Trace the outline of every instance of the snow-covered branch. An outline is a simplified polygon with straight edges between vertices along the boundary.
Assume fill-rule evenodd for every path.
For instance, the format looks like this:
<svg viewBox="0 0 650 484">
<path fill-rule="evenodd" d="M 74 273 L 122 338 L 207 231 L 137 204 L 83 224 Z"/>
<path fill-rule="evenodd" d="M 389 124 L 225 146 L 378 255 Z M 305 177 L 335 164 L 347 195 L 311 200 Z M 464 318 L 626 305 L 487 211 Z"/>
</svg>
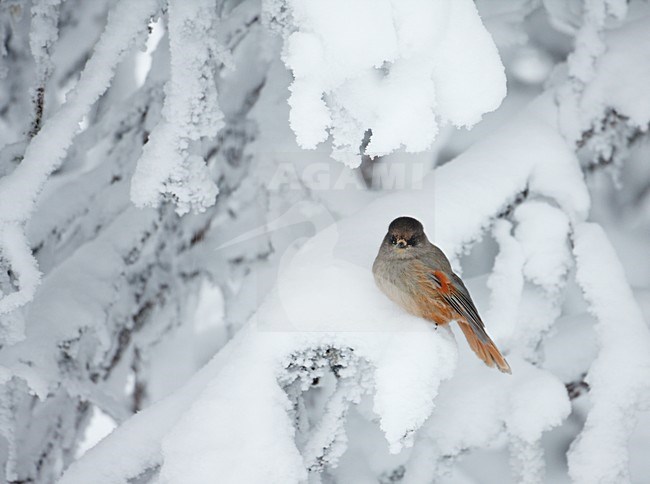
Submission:
<svg viewBox="0 0 650 484">
<path fill-rule="evenodd" d="M 516 194 L 528 187 L 530 198 L 551 199 L 577 223 L 585 217 L 589 200 L 576 157 L 552 124 L 552 96 L 543 96 L 505 128 L 441 168 L 425 180 L 426 189 L 407 196 L 401 193 L 380 198 L 356 215 L 327 228 L 301 248 L 280 275 L 276 289 L 245 330 L 207 366 L 200 379 L 210 372 L 213 376 L 200 396 L 194 393 L 198 378 L 171 399 L 139 414 L 133 425 L 149 425 L 161 409 L 177 399 L 196 399 L 192 407 L 173 418 L 176 422 L 159 442 L 138 443 L 131 455 L 150 454 L 161 467 L 161 478 L 175 480 L 192 468 L 197 481 L 218 474 L 226 481 L 244 476 L 253 481 L 272 475 L 274 482 L 300 482 L 308 469 L 332 472 L 336 459 L 320 458 L 299 455 L 291 418 L 293 405 L 277 381 L 286 381 L 284 361 L 301 348 L 333 348 L 368 360 L 374 397 L 373 409 L 393 453 L 428 438 L 428 427 L 436 443 L 425 448 L 438 448 L 444 456 L 456 455 L 465 448 L 485 445 L 505 430 L 523 472 L 532 469 L 541 473 L 538 450 L 542 432 L 560 424 L 569 412 L 569 400 L 563 382 L 547 370 L 536 368 L 517 356 L 521 350 L 510 345 L 515 380 L 496 374 L 483 374 L 473 360 L 463 359 L 459 373 L 448 383 L 440 383 L 450 378 L 456 362 L 456 346 L 446 328 L 434 329 L 394 308 L 374 287 L 369 269 L 376 245 L 385 229 L 384 220 L 406 210 L 425 221 L 447 253 L 457 254 L 483 234 Z M 115 445 L 123 445 L 130 431 L 128 424 L 109 437 L 97 450 L 71 467 L 67 482 L 83 478 L 83 469 L 97 470 Z M 457 432 L 461 422 L 477 410 L 467 410 L 458 401 L 479 402 L 483 411 L 475 417 L 491 424 L 482 434 Z M 438 465 L 431 467 L 431 456 L 425 452 L 421 457 L 429 471 L 421 467 L 418 450 L 406 466 L 406 476 L 437 475 Z M 324 419 L 347 415 L 344 386 L 334 391 Z M 535 258 L 543 256 L 525 230 L 520 237 L 529 261 L 528 277 L 535 278 Z M 339 446 L 346 442 L 335 436 L 341 427 L 331 423 L 329 436 L 320 438 L 321 443 L 337 441 Z M 500 326 L 494 321 L 495 333 L 507 342 L 514 329 Z M 548 402 L 543 411 L 531 415 L 527 410 L 536 401 Z M 244 394 L 253 387 L 262 393 L 248 406 Z M 469 169 L 481 183 L 458 183 Z M 301 366 L 319 368 L 322 357 L 315 356 Z M 450 428 L 443 445 L 439 440 L 442 422 Z M 256 468 L 248 466 L 246 455 L 258 455 Z M 269 453 L 265 443 L 272 435 L 275 452 Z M 267 409 L 262 421 L 256 415 L 259 404 Z M 228 456 L 218 460 L 207 460 L 207 453 Z M 485 396 L 477 399 L 479 379 Z M 255 427 L 255 441 L 244 438 Z M 561 258 L 556 277 L 563 277 Z M 210 436 L 197 442 L 196 433 Z M 412 331 L 399 331 L 406 324 Z M 367 230 L 356 230 L 361 223 Z"/>
<path fill-rule="evenodd" d="M 476 2 L 469 0 L 149 0 L 137 1 L 12 0 L 0 3 L 0 413 L 0 463 L 7 481 L 80 483 L 167 482 L 351 482 L 412 483 L 472 480 L 458 471 L 483 452 L 502 462 L 498 478 L 481 466 L 481 480 L 504 481 L 508 462 L 515 481 L 536 483 L 562 475 L 584 483 L 630 481 L 628 444 L 639 411 L 650 401 L 650 336 L 630 285 L 644 289 L 646 267 L 620 232 L 599 226 L 606 200 L 598 185 L 601 165 L 621 174 L 646 137 L 650 121 L 648 8 L 620 0 Z M 418 218 L 466 283 L 490 333 L 512 366 L 512 377 L 485 368 L 447 326 L 436 327 L 399 309 L 376 289 L 370 268 L 389 221 L 404 214 Z M 423 169 L 410 188 L 401 173 L 391 188 L 371 182 L 413 163 Z M 119 426 L 95 447 L 86 441 L 102 417 Z M 507 72 L 511 91 L 502 108 L 468 135 L 451 127 L 470 127 L 502 103 Z M 649 184 L 644 150 L 630 177 Z M 542 55 L 543 43 L 564 43 L 565 52 Z M 516 74 L 549 75 L 544 87 Z M 575 38 L 575 46 L 558 37 L 553 27 Z M 351 168 L 365 159 L 364 180 Z"/>
<path fill-rule="evenodd" d="M 146 0 L 133 5 L 127 1 L 121 1 L 111 13 L 105 30 L 76 85 L 68 95 L 68 100 L 46 123 L 28 145 L 22 161 L 10 175 L 0 179 L 0 230 L 6 233 L 20 231 L 32 213 L 38 198 L 49 175 L 60 166 L 82 120 L 89 112 L 92 106 L 108 87 L 116 66 L 130 47 L 138 40 L 142 41 L 147 30 L 147 23 L 158 11 L 158 3 L 153 0 Z M 9 299 L 7 294 L 0 302 L 0 314 L 13 310 L 32 299 L 38 280 L 34 281 L 34 275 L 38 274 L 35 259 L 21 257 L 21 272 L 26 279 L 18 278 L 16 295 Z M 29 253 L 28 247 L 10 248 L 3 244 L 2 251 Z M 19 242 L 20 237 L 13 237 L 12 241 Z"/>
<path fill-rule="evenodd" d="M 575 227 L 574 250 L 577 260 L 577 279 L 598 323 L 596 327 L 600 348 L 599 355 L 592 364 L 586 377 L 593 405 L 587 417 L 583 431 L 569 453 L 569 474 L 576 483 L 588 483 L 597 480 L 604 482 L 622 482 L 630 480 L 628 455 L 625 449 L 638 412 L 650 399 L 650 334 L 627 282 L 619 261 L 602 229 L 598 225 L 585 223 Z"/>
<path fill-rule="evenodd" d="M 131 196 L 137 206 L 158 206 L 162 197 L 168 194 L 177 206 L 178 213 L 183 214 L 191 210 L 203 211 L 213 203 L 218 192 L 217 186 L 211 178 L 205 160 L 195 151 L 193 144 L 207 136 L 215 137 L 218 131 L 224 126 L 222 113 L 219 108 L 215 75 L 220 64 L 228 58 L 216 42 L 217 14 L 215 0 L 169 0 L 168 25 L 170 42 L 171 72 L 163 108 L 163 118 L 150 135 L 133 178 Z"/>
</svg>

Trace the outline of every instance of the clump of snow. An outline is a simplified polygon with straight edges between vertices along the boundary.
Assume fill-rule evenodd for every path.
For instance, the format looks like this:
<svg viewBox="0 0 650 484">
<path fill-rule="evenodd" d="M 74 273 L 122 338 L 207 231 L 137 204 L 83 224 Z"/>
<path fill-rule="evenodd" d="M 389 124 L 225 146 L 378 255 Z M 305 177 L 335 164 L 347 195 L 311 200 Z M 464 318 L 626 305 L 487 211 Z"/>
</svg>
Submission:
<svg viewBox="0 0 650 484">
<path fill-rule="evenodd" d="M 531 366 L 528 371 L 515 376 L 514 390 L 509 395 L 505 418 L 509 433 L 515 437 L 529 443 L 533 443 L 541 438 L 542 432 L 558 425 L 569 415 L 571 408 L 564 384 L 555 376 L 550 373 Z"/>
<path fill-rule="evenodd" d="M 442 338 L 434 338 L 414 332 L 408 332 L 391 337 L 391 343 L 381 360 L 375 373 L 376 391 L 374 399 L 374 410 L 381 418 L 381 428 L 385 433 L 391 452 L 396 453 L 405 445 L 411 447 L 416 430 L 421 427 L 435 406 L 435 400 L 440 382 L 450 378 L 455 367 L 456 349 L 450 334 L 439 328 Z M 429 355 L 425 361 L 424 355 Z"/>
<path fill-rule="evenodd" d="M 478 122 L 483 114 L 497 108 L 506 93 L 504 69 L 491 36 L 482 24 L 474 3 L 469 0 L 432 2 L 420 0 L 297 1 L 288 0 L 295 31 L 288 35 L 285 44 L 284 61 L 294 74 L 289 101 L 291 126 L 301 147 L 311 149 L 331 136 L 333 157 L 351 166 L 360 164 L 359 147 L 366 131 L 372 129 L 372 137 L 364 153 L 371 156 L 386 155 L 403 146 L 408 153 L 426 150 L 435 138 L 440 125 L 451 124 L 470 127 Z"/>
<path fill-rule="evenodd" d="M 509 400 L 506 406 L 506 414 L 505 421 L 510 437 L 511 464 L 517 482 L 533 484 L 544 480 L 545 466 L 543 450 L 541 444 L 542 433 L 561 424 L 571 412 L 571 405 L 564 384 L 554 374 L 531 367 L 527 373 L 514 376 L 518 380 L 510 393 Z"/>
<path fill-rule="evenodd" d="M 561 313 L 561 300 L 557 293 L 551 293 L 536 285 L 527 283 L 519 302 L 518 323 L 512 336 L 511 348 L 516 348 L 517 353 L 531 362 L 539 363 L 544 360 L 540 345 L 544 339 L 551 331 Z"/>
<path fill-rule="evenodd" d="M 503 220 L 496 221 L 493 228 L 493 235 L 500 247 L 487 284 L 491 291 L 490 306 L 485 318 L 492 322 L 495 329 L 494 334 L 507 340 L 507 345 L 529 361 L 539 362 L 542 357 L 540 353 L 540 342 L 550 330 L 561 311 L 561 296 L 573 261 L 568 247 L 569 221 L 568 214 L 542 198 L 523 201 L 513 211 L 511 217 L 515 225 Z M 581 195 L 572 200 L 573 208 L 567 205 L 565 210 L 569 212 L 579 209 L 580 217 L 584 216 L 584 200 Z M 577 187 L 583 185 L 578 179 L 574 178 Z M 567 195 L 557 193 L 560 199 Z"/>
<path fill-rule="evenodd" d="M 493 372 L 477 372 L 480 362 L 470 361 L 468 365 L 461 366 L 453 378 L 442 384 L 433 413 L 418 435 L 416 445 L 407 462 L 404 482 L 410 484 L 428 482 L 450 470 L 451 466 L 463 452 L 476 447 L 487 447 L 504 442 L 504 428 L 514 458 L 512 463 L 536 472 L 527 474 L 536 478 L 543 469 L 539 462 L 540 454 L 530 453 L 530 449 L 538 445 L 543 432 L 560 424 L 570 412 L 570 405 L 563 384 L 553 375 L 518 359 L 510 359 L 514 369 L 512 378 Z"/>
<path fill-rule="evenodd" d="M 514 211 L 514 218 L 517 222 L 516 237 L 520 242 L 524 252 L 525 261 L 523 271 L 526 279 L 545 288 L 549 292 L 556 292 L 560 289 L 569 269 L 572 265 L 571 256 L 568 244 L 569 226 L 569 219 L 563 211 L 546 203 L 539 201 L 531 201 L 521 205 Z"/>
<path fill-rule="evenodd" d="M 518 308 L 524 285 L 523 271 L 524 259 L 523 248 L 511 233 L 513 224 L 505 220 L 497 220 L 493 226 L 492 233 L 499 246 L 499 252 L 495 259 L 493 269 L 487 282 L 490 291 L 490 308 L 485 314 L 485 320 L 492 322 L 490 334 L 505 338 L 510 337 L 515 330 L 517 324 Z"/>
<path fill-rule="evenodd" d="M 166 96 L 163 108 L 163 118 L 151 134 L 132 179 L 131 197 L 136 206 L 158 206 L 164 195 L 170 196 L 177 206 L 177 213 L 183 214 L 191 210 L 202 211 L 213 204 L 218 192 L 217 186 L 211 178 L 204 159 L 192 151 L 192 143 L 208 136 L 215 136 L 223 126 L 223 115 L 219 107 L 214 69 L 223 56 L 217 44 L 215 36 L 216 13 L 213 0 L 172 1 L 169 6 L 169 30 L 171 58 L 171 68 L 170 79 L 166 87 Z"/>
<path fill-rule="evenodd" d="M 509 348 L 516 349 L 517 353 L 530 361 L 539 361 L 542 356 L 539 352 L 541 340 L 550 330 L 561 311 L 560 298 L 573 262 L 568 246 L 569 220 L 565 212 L 542 199 L 522 201 L 513 211 L 511 217 L 516 226 L 505 220 L 499 220 L 494 224 L 492 233 L 500 248 L 487 284 L 491 291 L 490 306 L 485 319 L 492 322 L 494 335 L 505 339 Z M 581 196 L 572 201 L 579 207 L 584 204 Z M 568 211 L 576 209 L 567 207 Z"/>
</svg>

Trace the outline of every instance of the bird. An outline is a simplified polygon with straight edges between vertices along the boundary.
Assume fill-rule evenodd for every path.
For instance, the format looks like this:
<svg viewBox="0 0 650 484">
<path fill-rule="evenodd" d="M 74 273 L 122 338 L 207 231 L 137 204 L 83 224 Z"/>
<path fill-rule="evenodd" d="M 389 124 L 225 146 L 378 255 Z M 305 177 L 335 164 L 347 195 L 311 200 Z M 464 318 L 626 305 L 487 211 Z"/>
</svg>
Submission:
<svg viewBox="0 0 650 484">
<path fill-rule="evenodd" d="M 440 248 L 430 242 L 426 235 L 422 224 L 414 218 L 403 216 L 392 221 L 382 242 L 372 268 L 375 281 L 380 290 L 389 298 L 411 314 L 433 322 L 438 326 L 447 324 L 453 321 L 457 322 L 473 352 L 489 367 L 496 367 L 502 372 L 510 374 L 511 368 L 486 331 L 485 326 L 468 291 L 460 277 L 452 271 L 450 262 Z"/>
</svg>

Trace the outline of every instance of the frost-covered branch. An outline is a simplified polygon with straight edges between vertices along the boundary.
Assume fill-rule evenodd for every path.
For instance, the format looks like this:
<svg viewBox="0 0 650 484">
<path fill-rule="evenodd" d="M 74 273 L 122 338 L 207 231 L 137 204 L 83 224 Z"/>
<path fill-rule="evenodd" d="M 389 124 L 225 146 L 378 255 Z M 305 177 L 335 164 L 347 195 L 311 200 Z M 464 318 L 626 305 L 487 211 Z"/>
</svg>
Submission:
<svg viewBox="0 0 650 484">
<path fill-rule="evenodd" d="M 128 49 L 147 32 L 147 22 L 157 13 L 158 3 L 152 0 L 145 0 L 134 5 L 126 1 L 121 1 L 110 15 L 106 29 L 95 48 L 94 53 L 80 77 L 78 84 L 68 96 L 68 101 L 56 112 L 39 133 L 28 145 L 22 162 L 11 175 L 0 180 L 0 220 L 3 224 L 25 222 L 33 210 L 35 202 L 48 176 L 60 165 L 66 152 L 79 128 L 79 124 L 95 102 L 108 87 L 116 65 Z"/>
<path fill-rule="evenodd" d="M 158 206 L 163 196 L 169 195 L 177 206 L 178 213 L 183 214 L 191 210 L 203 211 L 213 203 L 218 192 L 217 186 L 211 178 L 205 160 L 194 150 L 196 142 L 207 136 L 215 137 L 224 124 L 217 97 L 216 73 L 220 64 L 229 58 L 218 45 L 216 35 L 217 21 L 215 0 L 170 0 L 168 10 L 171 65 L 170 79 L 166 87 L 166 96 L 163 108 L 163 118 L 150 135 L 133 178 L 131 196 L 137 206 Z"/>
<path fill-rule="evenodd" d="M 22 161 L 10 175 L 0 179 L 0 230 L 13 232 L 23 230 L 23 226 L 33 211 L 37 199 L 49 175 L 60 166 L 74 136 L 79 131 L 79 124 L 92 106 L 108 87 L 116 65 L 135 41 L 144 37 L 149 19 L 155 15 L 158 9 L 158 2 L 151 0 L 146 0 L 133 5 L 127 1 L 120 2 L 109 17 L 107 26 L 77 84 L 68 96 L 68 100 L 47 122 L 27 147 Z M 0 313 L 5 313 L 15 309 L 31 299 L 36 285 L 32 278 L 23 280 L 18 278 L 16 295 L 9 300 L 7 294 L 0 302 Z M 35 260 L 31 256 L 26 260 L 22 257 L 22 265 L 31 267 L 21 269 L 22 274 L 38 274 Z M 3 246 L 2 251 L 12 250 L 28 252 L 28 248 L 13 249 Z"/>
<path fill-rule="evenodd" d="M 144 141 L 159 122 L 164 97 L 162 87 L 167 78 L 168 46 L 164 37 L 153 53 L 151 69 L 143 86 L 138 87 L 123 68 L 117 69 L 115 81 L 109 83 L 107 59 L 89 61 L 88 68 L 96 68 L 92 82 L 84 73 L 61 110 L 68 113 L 80 100 L 73 95 L 106 78 L 111 90 L 111 102 L 89 114 L 85 131 L 72 136 L 61 166 L 56 169 L 38 203 L 25 222 L 7 225 L 21 241 L 0 253 L 3 263 L 10 257 L 17 262 L 14 272 L 1 272 L 0 288 L 15 299 L 15 281 L 36 279 L 22 269 L 36 266 L 22 263 L 32 248 L 44 277 L 25 311 L 15 311 L 2 317 L 3 345 L 0 351 L 4 390 L 9 396 L 1 401 L 7 452 L 0 453 L 1 465 L 12 479 L 52 481 L 74 457 L 95 408 L 121 421 L 179 383 L 176 379 L 157 380 L 156 367 L 169 358 L 164 345 L 192 327 L 196 294 L 209 282 L 217 287 L 249 275 L 247 267 L 260 261 L 250 246 L 214 256 L 215 234 L 233 219 L 247 220 L 258 211 L 259 194 L 250 189 L 239 190 L 254 160 L 245 150 L 255 137 L 254 123 L 247 117 L 256 103 L 266 75 L 266 60 L 250 57 L 247 52 L 260 41 L 260 25 L 254 21 L 260 7 L 246 1 L 228 12 L 220 36 L 237 41 L 232 47 L 235 65 L 258 62 L 260 69 L 244 78 L 252 85 L 242 83 L 238 74 L 223 75 L 220 80 L 226 90 L 235 85 L 239 96 L 227 105 L 226 129 L 220 138 L 202 140 L 201 153 L 211 167 L 210 178 L 224 187 L 224 202 L 236 203 L 240 209 L 232 212 L 226 203 L 211 208 L 211 212 L 181 220 L 168 202 L 156 210 L 135 209 L 129 199 L 129 184 Z M 97 15 L 100 26 L 103 5 L 97 1 L 95 10 L 87 5 L 71 13 L 66 2 L 61 5 L 61 35 L 54 48 L 51 87 L 56 92 L 60 79 L 74 79 L 82 68 L 57 50 L 62 44 L 80 36 L 89 27 L 86 15 Z M 25 143 L 16 143 L 3 150 L 3 175 L 19 168 Z M 132 15 L 127 22 L 109 21 L 103 39 L 95 48 L 95 56 L 110 51 L 104 44 L 111 29 L 135 26 Z M 67 127 L 52 125 L 61 111 L 55 111 L 32 142 L 44 148 L 43 133 L 55 134 Z M 124 37 L 112 46 L 125 49 L 124 57 L 132 55 L 135 46 Z M 83 56 L 87 37 L 67 53 Z M 111 16 L 131 15 L 129 7 L 117 5 Z M 256 305 L 251 300 L 237 309 L 247 315 Z M 142 14 L 141 32 L 145 35 L 150 17 Z M 231 296 L 224 291 L 228 317 Z M 193 372 L 194 366 L 187 364 L 178 371 Z M 210 261 L 197 268 L 197 259 Z M 243 249 L 247 259 L 239 261 Z"/>
<path fill-rule="evenodd" d="M 307 470 L 319 473 L 327 469 L 336 467 L 341 456 L 345 452 L 347 445 L 345 426 L 348 412 L 351 406 L 359 403 L 363 394 L 372 390 L 368 375 L 372 373 L 365 362 L 358 359 L 350 348 L 327 347 L 308 350 L 302 353 L 292 355 L 285 375 L 281 376 L 288 394 L 293 399 L 297 422 L 296 426 L 300 433 L 297 437 L 297 444 L 301 451 Z M 313 428 L 309 425 L 304 394 L 312 384 L 319 384 L 327 375 L 325 369 L 330 370 L 335 378 L 334 390 L 327 400 L 322 416 Z"/>
</svg>

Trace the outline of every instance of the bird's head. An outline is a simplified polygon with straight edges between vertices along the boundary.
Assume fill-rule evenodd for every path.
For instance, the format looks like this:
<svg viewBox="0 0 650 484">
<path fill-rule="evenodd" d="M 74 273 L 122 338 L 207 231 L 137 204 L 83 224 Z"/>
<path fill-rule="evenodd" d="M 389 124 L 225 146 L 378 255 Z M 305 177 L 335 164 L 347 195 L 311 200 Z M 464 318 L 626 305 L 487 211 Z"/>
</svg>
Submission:
<svg viewBox="0 0 650 484">
<path fill-rule="evenodd" d="M 391 222 L 383 242 L 384 248 L 390 251 L 401 258 L 406 257 L 415 249 L 421 248 L 427 244 L 428 240 L 424 232 L 422 224 L 416 219 L 409 217 L 399 217 Z"/>
</svg>

